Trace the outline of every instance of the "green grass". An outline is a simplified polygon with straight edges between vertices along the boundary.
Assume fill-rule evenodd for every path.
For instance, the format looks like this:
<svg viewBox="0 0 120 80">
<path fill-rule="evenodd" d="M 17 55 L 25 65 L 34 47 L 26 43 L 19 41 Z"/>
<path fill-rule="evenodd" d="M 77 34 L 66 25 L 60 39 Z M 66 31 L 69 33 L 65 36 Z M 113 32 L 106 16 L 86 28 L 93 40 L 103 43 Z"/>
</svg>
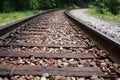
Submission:
<svg viewBox="0 0 120 80">
<path fill-rule="evenodd" d="M 21 11 L 17 12 L 5 13 L 0 13 L 0 25 L 2 23 L 11 21 L 20 19 L 34 14 L 40 12 L 44 12 L 42 11 L 35 10 L 33 11 Z"/>
<path fill-rule="evenodd" d="M 96 9 L 91 9 L 86 11 L 88 12 L 86 13 L 97 16 L 101 18 L 109 20 L 120 21 L 120 14 L 114 15 L 109 12 L 107 12 L 104 14 L 102 14 L 98 13 Z"/>
</svg>

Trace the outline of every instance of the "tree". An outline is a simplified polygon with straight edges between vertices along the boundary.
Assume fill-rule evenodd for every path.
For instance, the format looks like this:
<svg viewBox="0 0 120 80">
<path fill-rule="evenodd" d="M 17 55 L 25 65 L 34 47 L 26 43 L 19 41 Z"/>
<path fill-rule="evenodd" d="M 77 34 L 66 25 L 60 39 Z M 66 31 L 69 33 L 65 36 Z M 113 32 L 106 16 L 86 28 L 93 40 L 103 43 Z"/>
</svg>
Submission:
<svg viewBox="0 0 120 80">
<path fill-rule="evenodd" d="M 39 9 L 39 0 L 29 0 L 29 9 L 36 10 L 34 9 Z"/>
<path fill-rule="evenodd" d="M 0 0 L 0 12 L 5 12 L 18 11 L 29 10 L 44 9 L 51 9 L 60 8 L 64 8 L 73 7 L 75 5 L 76 7 L 76 5 L 80 7 L 87 7 L 94 2 L 94 6 L 97 8 L 98 12 L 103 13 L 101 14 L 105 14 L 107 11 L 113 13 L 111 14 L 115 14 L 115 15 L 120 13 L 120 0 L 76 0 L 78 1 L 74 0 Z"/>
<path fill-rule="evenodd" d="M 115 15 L 120 13 L 120 0 L 110 0 L 109 7 L 109 11 Z"/>
<path fill-rule="evenodd" d="M 8 0 L 0 0 L 0 12 L 8 12 L 6 13 L 13 11 L 14 11 L 14 5 L 12 1 Z"/>
<path fill-rule="evenodd" d="M 110 12 L 115 15 L 120 13 L 120 0 L 97 0 L 95 1 L 95 5 L 97 8 L 98 12 L 99 12 L 103 14 L 107 12 L 107 11 Z"/>
</svg>

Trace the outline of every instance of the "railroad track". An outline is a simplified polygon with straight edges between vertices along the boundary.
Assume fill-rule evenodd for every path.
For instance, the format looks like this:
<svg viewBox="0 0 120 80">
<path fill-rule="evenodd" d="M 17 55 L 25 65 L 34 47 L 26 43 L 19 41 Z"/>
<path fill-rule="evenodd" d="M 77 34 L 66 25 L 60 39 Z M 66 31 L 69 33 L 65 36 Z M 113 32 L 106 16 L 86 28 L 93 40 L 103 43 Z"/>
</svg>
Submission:
<svg viewBox="0 0 120 80">
<path fill-rule="evenodd" d="M 112 59 L 109 56 L 109 52 L 108 52 L 100 47 L 95 40 L 94 40 L 81 29 L 64 14 L 64 10 L 60 10 L 58 11 L 54 11 L 39 15 L 39 16 L 33 18 L 33 19 L 26 21 L 26 23 L 18 26 L 20 27 L 14 31 L 7 36 L 5 34 L 5 38 L 0 40 L 0 80 L 4 79 L 17 80 L 106 80 L 104 79 L 115 80 L 120 79 L 120 65 Z M 1 35 L 2 39 L 4 35 Z"/>
</svg>

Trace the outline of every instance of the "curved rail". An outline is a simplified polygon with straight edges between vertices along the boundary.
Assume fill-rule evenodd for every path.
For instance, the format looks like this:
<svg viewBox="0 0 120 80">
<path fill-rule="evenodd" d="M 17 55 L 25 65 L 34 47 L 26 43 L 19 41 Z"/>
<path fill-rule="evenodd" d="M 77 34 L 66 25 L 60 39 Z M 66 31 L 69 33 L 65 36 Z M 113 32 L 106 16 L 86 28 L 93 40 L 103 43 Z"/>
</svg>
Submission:
<svg viewBox="0 0 120 80">
<path fill-rule="evenodd" d="M 110 54 L 109 57 L 114 61 L 117 63 L 120 63 L 120 53 L 119 55 L 120 51 L 120 42 L 115 40 L 109 36 L 92 27 L 89 25 L 88 25 L 81 21 L 80 20 L 69 13 L 70 10 L 66 10 L 65 14 L 74 22 L 78 25 L 79 25 L 79 28 L 83 29 L 85 32 L 93 38 L 95 39 L 93 40 L 96 40 L 100 46 L 98 47 L 100 47 L 107 50 Z"/>
</svg>

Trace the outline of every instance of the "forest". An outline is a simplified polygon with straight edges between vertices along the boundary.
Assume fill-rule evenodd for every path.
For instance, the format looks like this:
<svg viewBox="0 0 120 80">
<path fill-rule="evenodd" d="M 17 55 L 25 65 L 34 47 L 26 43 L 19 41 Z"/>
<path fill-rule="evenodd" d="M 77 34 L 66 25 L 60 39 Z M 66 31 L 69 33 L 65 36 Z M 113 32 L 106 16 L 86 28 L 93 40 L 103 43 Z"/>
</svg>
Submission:
<svg viewBox="0 0 120 80">
<path fill-rule="evenodd" d="M 72 8 L 70 7 L 77 8 L 75 7 L 85 8 L 89 7 L 96 8 L 99 13 L 103 14 L 107 12 L 109 12 L 115 15 L 120 13 L 120 0 L 0 0 L 0 13 L 7 13 L 15 11 L 19 11 L 34 10 L 44 10 L 53 9 L 68 8 Z"/>
</svg>

